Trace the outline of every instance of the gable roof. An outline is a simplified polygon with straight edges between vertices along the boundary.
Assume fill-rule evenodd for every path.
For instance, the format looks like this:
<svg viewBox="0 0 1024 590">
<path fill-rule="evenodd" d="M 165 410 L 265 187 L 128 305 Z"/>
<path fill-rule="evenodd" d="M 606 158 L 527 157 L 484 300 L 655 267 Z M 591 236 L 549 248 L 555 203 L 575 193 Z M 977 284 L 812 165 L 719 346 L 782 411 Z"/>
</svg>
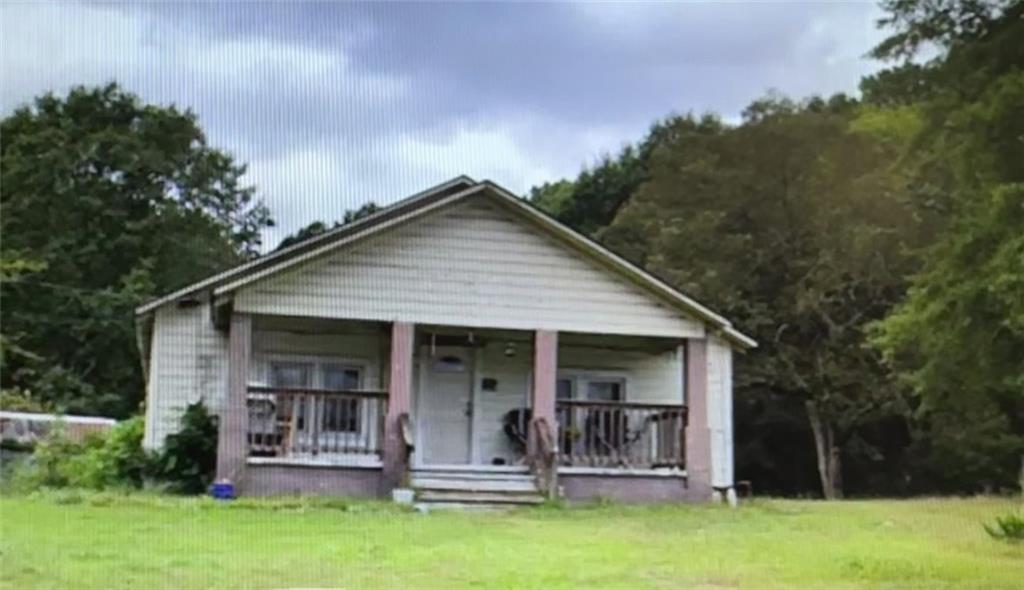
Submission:
<svg viewBox="0 0 1024 590">
<path fill-rule="evenodd" d="M 727 340 L 742 348 L 756 347 L 756 341 L 736 330 L 728 320 L 594 241 L 559 222 L 497 184 L 487 181 L 477 182 L 466 176 L 460 176 L 397 202 L 368 216 L 225 271 L 145 304 L 136 309 L 136 315 L 144 315 L 167 303 L 209 290 L 213 296 L 225 295 L 253 282 L 275 274 L 395 227 L 410 222 L 438 209 L 474 196 L 483 196 L 491 199 L 506 210 L 579 252 L 635 283 L 660 299 L 710 325 Z"/>
</svg>

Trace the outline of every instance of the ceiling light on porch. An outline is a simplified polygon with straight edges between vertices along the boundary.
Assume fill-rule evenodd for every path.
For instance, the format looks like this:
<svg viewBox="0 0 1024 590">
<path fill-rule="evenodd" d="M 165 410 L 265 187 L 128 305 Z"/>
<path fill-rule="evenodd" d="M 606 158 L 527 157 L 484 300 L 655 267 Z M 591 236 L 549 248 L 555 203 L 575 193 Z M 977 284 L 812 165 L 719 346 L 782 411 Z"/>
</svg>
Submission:
<svg viewBox="0 0 1024 590">
<path fill-rule="evenodd" d="M 506 343 L 504 350 L 504 355 L 511 358 L 515 356 L 517 351 L 516 348 L 516 343 L 511 341 Z"/>
</svg>

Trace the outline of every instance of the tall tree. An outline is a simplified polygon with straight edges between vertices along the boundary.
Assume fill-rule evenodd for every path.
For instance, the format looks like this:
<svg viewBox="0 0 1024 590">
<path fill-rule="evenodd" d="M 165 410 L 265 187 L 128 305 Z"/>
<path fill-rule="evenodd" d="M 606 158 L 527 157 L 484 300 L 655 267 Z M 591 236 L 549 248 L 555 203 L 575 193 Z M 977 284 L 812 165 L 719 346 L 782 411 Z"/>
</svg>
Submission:
<svg viewBox="0 0 1024 590">
<path fill-rule="evenodd" d="M 917 107 L 925 114 L 924 125 L 906 162 L 912 176 L 908 198 L 923 216 L 937 209 L 946 211 L 949 223 L 935 244 L 923 251 L 924 267 L 914 278 L 906 301 L 877 326 L 875 341 L 896 373 L 910 386 L 918 401 L 915 451 L 930 489 L 955 490 L 1013 486 L 1024 451 L 1024 312 L 1019 303 L 1024 300 L 1024 164 L 1024 2 L 933 2 L 916 4 L 892 0 L 885 3 L 891 14 L 881 23 L 893 28 L 893 35 L 874 50 L 876 57 L 897 61 L 891 72 L 923 71 L 929 90 Z M 940 51 L 919 67 L 910 61 L 925 42 Z M 889 88 L 880 85 L 872 90 L 883 97 Z"/>
<path fill-rule="evenodd" d="M 714 133 L 722 124 L 714 115 L 696 118 L 691 115 L 672 115 L 654 123 L 645 137 L 640 142 L 626 146 L 615 156 L 606 154 L 596 164 L 584 168 L 576 179 L 546 183 L 532 189 L 528 198 L 534 204 L 560 221 L 579 231 L 599 239 L 602 230 L 607 227 L 640 186 L 650 178 L 650 158 L 657 149 L 673 144 L 694 128 Z"/>
<path fill-rule="evenodd" d="M 268 211 L 240 181 L 245 169 L 224 152 L 209 146 L 193 112 L 147 104 L 115 84 L 97 88 L 75 87 L 65 97 L 47 93 L 0 121 L 0 180 L 4 252 L 29 254 L 43 266 L 36 272 L 2 282 L 3 333 L 17 336 L 18 345 L 32 356 L 3 356 L 2 386 L 21 388 L 68 411 L 123 416 L 137 409 L 143 388 L 132 323 L 132 309 L 147 296 L 174 289 L 257 253 L 260 231 L 271 223 Z"/>
<path fill-rule="evenodd" d="M 606 155 L 595 165 L 584 169 L 574 182 L 562 181 L 545 184 L 532 190 L 530 197 L 531 201 L 571 227 L 588 234 L 594 234 L 611 222 L 619 208 L 628 200 L 632 193 L 646 177 L 646 167 L 638 149 L 627 145 L 617 157 Z"/>
<path fill-rule="evenodd" d="M 694 126 L 689 134 L 654 154 L 649 182 L 644 183 L 602 235 L 610 246 L 626 253 L 683 290 L 710 302 L 756 336 L 763 346 L 743 359 L 736 396 L 741 414 L 746 404 L 787 407 L 789 416 L 803 414 L 806 434 L 802 455 L 815 457 L 825 497 L 840 497 L 843 492 L 843 457 L 880 453 L 866 436 L 867 426 L 879 418 L 904 411 L 890 389 L 876 353 L 864 347 L 866 324 L 883 316 L 902 293 L 905 240 L 916 233 L 909 211 L 888 197 L 900 176 L 890 163 L 900 147 L 901 137 L 879 137 L 872 125 L 861 121 L 857 104 L 843 97 L 798 103 L 770 95 L 751 104 L 740 127 L 713 130 Z"/>
</svg>

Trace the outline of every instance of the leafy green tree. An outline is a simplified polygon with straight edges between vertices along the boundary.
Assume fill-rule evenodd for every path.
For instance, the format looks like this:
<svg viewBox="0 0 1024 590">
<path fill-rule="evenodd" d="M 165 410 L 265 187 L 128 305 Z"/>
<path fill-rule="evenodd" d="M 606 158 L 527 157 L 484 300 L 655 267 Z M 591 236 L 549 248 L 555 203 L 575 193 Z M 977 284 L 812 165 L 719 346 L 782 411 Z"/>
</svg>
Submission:
<svg viewBox="0 0 1024 590">
<path fill-rule="evenodd" d="M 924 268 L 914 276 L 906 301 L 876 327 L 874 343 L 885 353 L 887 361 L 917 397 L 913 453 L 927 489 L 967 490 L 1014 486 L 1024 442 L 1024 379 L 1021 362 L 1024 289 L 1024 203 L 1021 186 L 1024 176 L 1024 28 L 1024 2 L 921 3 L 888 2 L 892 15 L 885 23 L 896 28 L 894 35 L 875 49 L 875 56 L 902 61 L 892 71 L 904 70 L 921 45 L 928 42 L 942 50 L 924 65 L 930 89 L 917 108 L 924 114 L 923 127 L 905 164 L 911 172 L 909 199 L 923 216 L 937 209 L 945 211 L 948 224 L 935 244 L 923 251 Z"/>
<path fill-rule="evenodd" d="M 329 228 L 325 222 L 318 220 L 310 223 L 294 233 L 284 237 L 275 249 L 278 250 L 288 247 L 324 233 L 331 229 L 336 228 L 348 223 L 361 219 L 379 211 L 382 208 L 374 202 L 368 202 L 356 209 L 348 210 L 344 213 L 343 220 L 339 222 L 337 221 Z"/>
<path fill-rule="evenodd" d="M 571 181 L 564 179 L 553 182 L 546 182 L 542 185 L 531 188 L 528 200 L 543 211 L 558 219 L 563 219 L 567 210 L 572 204 L 575 198 L 574 190 L 575 184 Z"/>
<path fill-rule="evenodd" d="M 2 330 L 33 356 L 4 354 L 2 370 L 3 388 L 21 388 L 67 411 L 124 416 L 136 410 L 144 389 L 132 322 L 134 307 L 149 296 L 182 286 L 257 253 L 261 230 L 271 224 L 268 211 L 241 180 L 245 169 L 224 152 L 209 146 L 193 112 L 147 104 L 114 84 L 96 88 L 75 87 L 65 96 L 43 95 L 0 121 L 0 170 L 3 246 L 5 253 L 27 253 L 42 266 L 33 272 L 2 281 Z"/>
<path fill-rule="evenodd" d="M 987 203 L 981 203 L 957 221 L 949 236 L 930 253 L 928 266 L 915 279 L 907 299 L 881 325 L 875 342 L 886 352 L 888 360 L 923 398 L 922 415 L 927 476 L 937 487 L 956 488 L 957 477 L 974 479 L 977 489 L 1014 486 L 1019 455 L 1024 451 L 1024 313 L 1024 185 L 1016 184 L 994 189 Z"/>
<path fill-rule="evenodd" d="M 804 415 L 803 456 L 815 459 L 826 498 L 842 496 L 842 457 L 879 452 L 863 434 L 865 426 L 882 416 L 904 412 L 890 388 L 877 354 L 865 347 L 864 327 L 873 319 L 881 318 L 902 294 L 905 240 L 916 233 L 910 212 L 887 196 L 900 179 L 890 162 L 901 147 L 898 140 L 879 136 L 858 125 L 857 108 L 846 99 L 794 101 L 770 95 L 747 108 L 744 125 L 710 131 L 694 127 L 689 135 L 655 153 L 648 182 L 644 183 L 603 234 L 605 242 L 699 299 L 707 300 L 754 335 L 763 345 L 743 359 L 736 396 L 739 406 L 783 404 L 790 417 Z M 798 435 L 797 426 L 789 422 L 785 428 Z"/>
<path fill-rule="evenodd" d="M 373 214 L 380 210 L 382 208 L 374 202 L 368 202 L 356 209 L 346 211 L 343 216 L 342 224 L 346 224 L 363 218 Z"/>
<path fill-rule="evenodd" d="M 574 181 L 562 180 L 532 188 L 528 198 L 533 204 L 562 222 L 579 231 L 599 239 L 601 231 L 608 226 L 635 192 L 650 176 L 649 167 L 651 156 L 658 148 L 670 145 L 695 127 L 713 133 L 722 126 L 716 117 L 709 115 L 699 118 L 688 115 L 675 115 L 655 122 L 644 139 L 635 145 L 627 145 L 616 156 L 604 155 L 595 165 L 585 168 Z"/>
<path fill-rule="evenodd" d="M 922 46 L 928 44 L 954 50 L 962 46 L 975 44 L 988 36 L 1008 19 L 1020 19 L 1020 0 L 882 0 L 879 5 L 886 14 L 878 21 L 879 27 L 891 29 L 893 33 L 872 50 L 871 56 L 877 59 L 893 59 L 908 60 L 916 56 Z"/>
<path fill-rule="evenodd" d="M 324 222 L 319 220 L 311 223 L 295 232 L 283 238 L 276 248 L 278 250 L 286 248 L 326 232 L 330 229 Z M 334 227 L 338 226 L 337 222 Z"/>
<path fill-rule="evenodd" d="M 532 202 L 571 227 L 588 234 L 594 234 L 611 222 L 619 208 L 628 200 L 632 193 L 646 177 L 645 165 L 638 148 L 629 145 L 616 157 L 606 155 L 594 166 L 583 170 L 574 182 L 561 181 L 547 184 L 532 189 L 530 197 Z"/>
</svg>

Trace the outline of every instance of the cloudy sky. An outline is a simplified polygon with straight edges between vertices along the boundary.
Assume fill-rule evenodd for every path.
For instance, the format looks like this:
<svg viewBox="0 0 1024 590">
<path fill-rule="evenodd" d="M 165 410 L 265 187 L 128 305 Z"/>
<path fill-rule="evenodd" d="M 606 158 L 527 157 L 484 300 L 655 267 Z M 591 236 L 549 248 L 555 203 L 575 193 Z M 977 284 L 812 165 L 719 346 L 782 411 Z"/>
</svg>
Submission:
<svg viewBox="0 0 1024 590">
<path fill-rule="evenodd" d="M 332 219 L 370 199 L 384 204 L 458 174 L 491 179 L 522 195 L 538 183 L 575 175 L 584 165 L 639 138 L 653 120 L 672 112 L 715 111 L 732 120 L 754 98 L 773 88 L 794 96 L 856 90 L 858 78 L 878 66 L 862 56 L 883 36 L 873 26 L 879 12 L 873 2 L 589 4 L 297 4 L 293 3 L 169 4 L 140 6 L 44 2 L 0 5 L 0 112 L 6 113 L 43 91 L 116 80 L 148 101 L 192 107 L 212 142 L 249 164 L 249 175 L 280 225 L 267 233 L 266 246 L 313 219 Z"/>
</svg>

